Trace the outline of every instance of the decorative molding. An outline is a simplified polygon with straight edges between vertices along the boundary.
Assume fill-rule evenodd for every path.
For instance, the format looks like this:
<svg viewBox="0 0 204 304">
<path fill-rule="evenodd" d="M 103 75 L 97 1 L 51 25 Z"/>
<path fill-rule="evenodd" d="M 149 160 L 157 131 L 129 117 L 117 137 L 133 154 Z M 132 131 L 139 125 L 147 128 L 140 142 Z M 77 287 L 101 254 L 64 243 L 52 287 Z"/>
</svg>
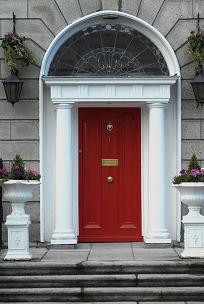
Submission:
<svg viewBox="0 0 204 304">
<path fill-rule="evenodd" d="M 55 103 L 55 108 L 58 109 L 71 109 L 73 107 L 73 103 Z"/>
<path fill-rule="evenodd" d="M 52 77 L 44 77 L 43 79 L 47 85 L 51 87 L 51 98 L 54 103 L 73 103 L 78 102 L 83 103 L 89 101 L 89 102 L 106 101 L 113 101 L 124 102 L 124 100 L 132 102 L 151 102 L 151 103 L 155 102 L 168 103 L 170 98 L 170 89 L 171 85 L 175 84 L 178 78 L 176 77 L 162 77 L 158 78 L 152 77 L 136 78 L 132 79 L 122 78 L 114 78 L 116 79 L 108 78 L 95 78 L 87 79 L 75 78 L 75 79 Z"/>
<path fill-rule="evenodd" d="M 166 103 L 161 103 L 163 102 L 159 103 L 159 101 L 155 102 L 157 103 L 154 103 L 150 102 L 152 103 L 147 103 L 148 107 L 148 108 L 152 109 L 153 108 L 165 108 L 166 107 Z"/>
<path fill-rule="evenodd" d="M 116 84 L 114 83 L 123 84 L 152 84 L 150 85 L 157 84 L 174 84 L 179 77 L 177 76 L 155 76 L 149 77 L 127 78 L 129 77 L 123 78 L 122 77 L 116 78 L 110 78 L 104 77 L 106 78 L 99 77 L 95 78 L 93 77 L 89 78 L 85 78 L 61 77 L 47 76 L 43 76 L 42 79 L 47 84 L 54 84 L 52 83 L 63 85 L 72 84 L 86 84 L 90 85 L 94 83 L 95 84 L 105 84 L 103 83 L 110 84 Z"/>
</svg>

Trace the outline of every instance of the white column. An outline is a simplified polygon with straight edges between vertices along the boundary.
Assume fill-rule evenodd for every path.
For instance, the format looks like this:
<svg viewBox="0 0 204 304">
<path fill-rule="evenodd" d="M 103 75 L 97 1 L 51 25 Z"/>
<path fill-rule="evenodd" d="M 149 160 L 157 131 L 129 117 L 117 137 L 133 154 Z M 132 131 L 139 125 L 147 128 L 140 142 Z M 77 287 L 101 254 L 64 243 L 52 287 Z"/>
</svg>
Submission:
<svg viewBox="0 0 204 304">
<path fill-rule="evenodd" d="M 149 199 L 148 222 L 148 227 L 147 236 L 145 240 L 146 243 L 170 243 L 171 239 L 169 238 L 168 223 L 168 209 L 166 197 L 166 174 L 165 169 L 166 165 L 165 154 L 165 109 L 166 105 L 162 103 L 156 103 L 152 104 L 149 104 L 149 171 Z"/>
<path fill-rule="evenodd" d="M 76 234 L 74 230 L 73 209 L 73 188 L 72 183 L 73 179 L 72 158 L 72 104 L 57 104 L 56 107 L 56 181 L 55 185 L 56 189 L 55 200 L 55 227 L 52 235 L 51 244 L 77 244 L 77 238 Z"/>
</svg>

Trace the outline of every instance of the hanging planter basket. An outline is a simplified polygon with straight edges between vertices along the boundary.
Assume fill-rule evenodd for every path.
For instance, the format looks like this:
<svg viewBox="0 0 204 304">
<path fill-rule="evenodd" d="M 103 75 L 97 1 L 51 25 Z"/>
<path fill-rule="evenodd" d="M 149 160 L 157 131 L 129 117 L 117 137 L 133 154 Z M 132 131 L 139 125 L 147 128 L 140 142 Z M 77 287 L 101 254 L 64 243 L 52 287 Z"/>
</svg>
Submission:
<svg viewBox="0 0 204 304">
<path fill-rule="evenodd" d="M 195 78 L 191 81 L 191 85 L 197 102 L 197 107 L 199 107 L 199 105 L 203 106 L 204 100 L 204 73 L 203 69 L 204 59 L 204 32 L 200 27 L 200 19 L 199 14 L 198 12 L 197 22 L 197 26 L 195 31 L 191 31 L 190 35 L 188 37 L 188 51 L 194 60 L 194 61 L 198 63 L 198 66 L 196 70 Z"/>
<path fill-rule="evenodd" d="M 2 81 L 4 88 L 7 100 L 9 102 L 13 105 L 19 101 L 22 88 L 24 82 L 18 78 L 18 70 L 19 66 L 18 61 L 24 66 L 28 66 L 35 63 L 35 61 L 31 52 L 24 44 L 25 38 L 20 36 L 16 33 L 15 26 L 16 18 L 13 12 L 13 32 L 6 33 L 2 39 L 0 46 L 4 51 L 5 63 L 6 63 L 11 74 L 8 78 Z"/>
</svg>

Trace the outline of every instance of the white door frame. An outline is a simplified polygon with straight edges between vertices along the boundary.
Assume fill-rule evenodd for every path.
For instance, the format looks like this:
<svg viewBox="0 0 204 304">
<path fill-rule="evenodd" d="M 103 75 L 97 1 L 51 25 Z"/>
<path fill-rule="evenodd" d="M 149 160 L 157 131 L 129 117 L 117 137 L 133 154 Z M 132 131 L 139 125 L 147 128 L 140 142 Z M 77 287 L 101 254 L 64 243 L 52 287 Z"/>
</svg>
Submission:
<svg viewBox="0 0 204 304">
<path fill-rule="evenodd" d="M 143 170 L 146 174 L 142 177 L 143 185 L 151 183 L 149 172 L 149 165 L 144 160 L 149 159 L 148 148 L 148 133 L 149 114 L 154 121 L 155 115 L 163 115 L 163 106 L 147 107 L 147 103 L 161 105 L 168 103 L 167 109 L 166 124 L 168 127 L 165 136 L 169 137 L 169 142 L 172 148 L 172 164 L 166 164 L 169 170 L 166 179 L 165 189 L 167 190 L 164 195 L 168 196 L 166 203 L 171 204 L 171 210 L 168 227 L 172 239 L 180 240 L 180 210 L 179 197 L 171 187 L 170 183 L 172 177 L 180 167 L 181 157 L 180 147 L 181 145 L 181 123 L 180 96 L 181 89 L 179 76 L 180 70 L 175 54 L 165 38 L 154 28 L 147 23 L 140 19 L 121 12 L 106 11 L 104 12 L 98 12 L 81 18 L 65 28 L 53 41 L 47 51 L 44 58 L 41 69 L 40 86 L 40 162 L 42 178 L 41 193 L 41 241 L 45 240 L 50 241 L 53 230 L 54 221 L 56 221 L 54 208 L 56 193 L 55 194 L 56 180 L 49 177 L 51 174 L 58 177 L 54 168 L 50 172 L 50 164 L 54 165 L 56 161 L 56 143 L 54 139 L 56 130 L 56 115 L 54 105 L 62 105 L 60 112 L 63 106 L 68 104 L 73 106 L 71 111 L 72 127 L 72 139 L 75 135 L 75 142 L 73 146 L 72 155 L 74 163 L 77 164 L 78 160 L 77 134 L 77 107 L 82 106 L 136 106 L 142 108 L 142 128 L 144 137 L 142 144 Z M 47 77 L 50 64 L 56 52 L 66 39 L 85 26 L 94 22 L 105 14 L 115 14 L 125 23 L 134 27 L 148 37 L 160 50 L 165 59 L 169 69 L 170 77 L 161 77 L 114 79 L 76 79 L 52 77 Z M 161 226 L 160 228 L 160 237 L 156 236 L 156 229 L 153 234 L 148 232 L 149 218 L 148 213 L 149 207 L 144 203 L 148 201 L 149 189 L 147 196 L 144 192 L 142 205 L 143 211 L 143 234 L 147 242 L 162 242 L 163 237 L 164 242 L 170 242 L 170 238 L 164 230 L 162 237 Z M 75 243 L 78 230 L 78 165 L 73 168 L 74 179 L 73 190 L 73 213 L 70 220 L 73 220 L 73 233 L 70 233 L 70 240 L 61 241 L 61 243 Z M 70 117 L 67 108 L 63 115 L 61 112 L 62 117 Z M 61 235 L 56 243 L 60 243 Z M 173 90 L 169 89 L 174 83 Z M 157 131 L 161 130 L 158 125 Z M 49 163 L 46 158 L 50 158 Z M 151 224 L 153 230 L 154 223 Z M 177 225 L 177 229 L 173 228 Z"/>
<path fill-rule="evenodd" d="M 169 224 L 170 219 L 168 213 L 174 213 L 168 205 L 170 200 L 168 198 L 173 195 L 174 189 L 169 190 L 166 184 L 166 178 L 169 182 L 172 172 L 175 168 L 175 159 L 172 155 L 172 161 L 166 158 L 166 147 L 170 141 L 172 147 L 168 146 L 167 150 L 171 149 L 171 153 L 175 156 L 175 142 L 172 144 L 175 129 L 171 134 L 171 124 L 175 124 L 174 117 L 172 109 L 176 107 L 174 102 L 168 105 L 170 98 L 171 86 L 176 84 L 177 77 L 144 78 L 132 79 L 99 79 L 95 78 L 87 79 L 73 79 L 50 77 L 44 77 L 43 79 L 46 85 L 50 87 L 50 104 L 56 115 L 55 132 L 56 136 L 55 147 L 56 152 L 55 156 L 56 172 L 60 172 L 54 181 L 53 179 L 55 190 L 52 194 L 55 196 L 54 207 L 54 219 L 51 243 L 56 244 L 77 244 L 78 226 L 78 137 L 77 126 L 78 122 L 77 108 L 83 106 L 123 106 L 121 107 L 132 106 L 142 108 L 142 156 L 142 221 L 143 235 L 146 242 L 157 243 L 167 243 L 171 242 Z M 166 170 L 167 164 L 171 163 L 171 170 Z M 169 116 L 171 123 L 169 127 L 166 121 Z M 145 110 L 148 117 L 145 120 Z M 146 129 L 149 123 L 149 131 Z M 166 139 L 169 132 L 168 141 Z M 156 179 L 159 183 L 155 184 Z"/>
</svg>

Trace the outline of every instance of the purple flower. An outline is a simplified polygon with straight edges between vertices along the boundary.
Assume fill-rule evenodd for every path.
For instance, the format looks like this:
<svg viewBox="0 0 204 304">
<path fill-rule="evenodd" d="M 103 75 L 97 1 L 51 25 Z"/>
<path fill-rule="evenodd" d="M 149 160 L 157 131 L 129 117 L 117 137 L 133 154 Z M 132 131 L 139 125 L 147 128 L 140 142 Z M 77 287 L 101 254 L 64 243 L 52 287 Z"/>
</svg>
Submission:
<svg viewBox="0 0 204 304">
<path fill-rule="evenodd" d="M 19 169 L 20 169 L 18 165 L 14 165 L 12 169 L 14 171 L 19 171 Z"/>
<path fill-rule="evenodd" d="M 28 168 L 28 172 L 34 175 L 34 176 L 38 176 L 39 175 L 39 171 L 36 169 L 30 166 Z"/>
<path fill-rule="evenodd" d="M 191 171 L 191 175 L 194 177 L 195 177 L 200 174 L 200 170 L 196 169 L 192 169 Z"/>
<path fill-rule="evenodd" d="M 180 171 L 180 175 L 181 173 L 182 175 L 186 173 L 186 171 L 187 170 L 183 169 Z"/>
<path fill-rule="evenodd" d="M 0 169 L 0 175 L 3 175 L 8 173 L 7 169 L 3 167 L 4 168 Z"/>
</svg>

